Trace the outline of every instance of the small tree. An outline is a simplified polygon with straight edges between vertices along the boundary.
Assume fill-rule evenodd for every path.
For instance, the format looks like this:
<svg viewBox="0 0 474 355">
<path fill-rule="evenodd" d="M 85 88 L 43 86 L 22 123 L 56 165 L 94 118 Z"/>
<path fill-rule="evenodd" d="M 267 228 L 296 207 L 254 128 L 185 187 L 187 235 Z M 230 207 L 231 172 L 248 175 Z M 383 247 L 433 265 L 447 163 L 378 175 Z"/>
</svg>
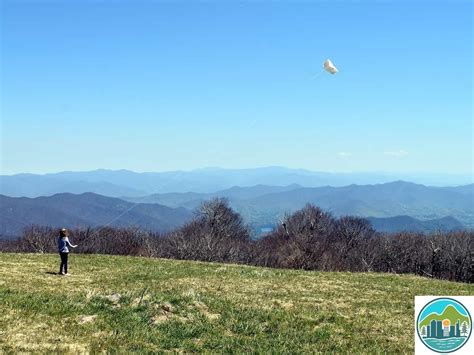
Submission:
<svg viewBox="0 0 474 355">
<path fill-rule="evenodd" d="M 221 262 L 249 262 L 249 253 L 248 248 L 250 240 L 249 231 L 239 214 L 235 212 L 230 208 L 227 200 L 217 198 L 212 200 L 203 202 L 196 212 L 197 214 L 196 218 L 178 230 L 170 234 L 168 246 L 172 257 L 176 257 L 182 259 L 188 259 Z"/>
<path fill-rule="evenodd" d="M 328 253 L 330 246 L 335 223 L 333 217 L 328 213 L 324 212 L 319 208 L 310 204 L 308 204 L 301 209 L 297 211 L 287 218 L 283 227 L 286 242 L 280 250 L 282 254 L 281 261 L 281 266 L 291 268 L 304 269 L 308 270 L 315 269 L 330 269 L 330 264 L 328 261 Z M 281 227 L 277 232 L 281 234 L 283 231 Z"/>
<path fill-rule="evenodd" d="M 461 326 L 461 335 L 466 336 L 468 335 L 468 328 L 467 323 L 468 322 L 464 321 Z"/>
<path fill-rule="evenodd" d="M 332 257 L 336 270 L 365 271 L 372 269 L 370 261 L 373 250 L 367 249 L 369 241 L 373 238 L 375 231 L 367 220 L 356 217 L 347 216 L 343 217 L 336 221 L 336 226 L 333 240 L 331 244 L 333 253 Z"/>
<path fill-rule="evenodd" d="M 23 232 L 21 241 L 23 245 L 22 251 L 40 253 L 44 253 L 51 252 L 55 251 L 56 247 L 56 236 L 59 235 L 59 231 L 50 227 L 41 226 L 37 225 L 31 225 L 23 230 Z"/>
<path fill-rule="evenodd" d="M 421 329 L 421 335 L 424 337 L 426 337 L 427 333 L 426 328 L 426 326 L 423 326 Z"/>
</svg>

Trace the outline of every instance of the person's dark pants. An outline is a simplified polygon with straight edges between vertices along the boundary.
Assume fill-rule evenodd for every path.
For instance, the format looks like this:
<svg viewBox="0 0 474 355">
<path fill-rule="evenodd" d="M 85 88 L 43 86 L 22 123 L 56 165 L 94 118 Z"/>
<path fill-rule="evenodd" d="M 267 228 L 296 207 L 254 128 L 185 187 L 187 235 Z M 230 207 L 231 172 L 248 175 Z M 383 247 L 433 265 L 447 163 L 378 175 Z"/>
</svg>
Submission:
<svg viewBox="0 0 474 355">
<path fill-rule="evenodd" d="M 66 275 L 68 272 L 68 253 L 60 253 L 61 260 L 60 269 L 60 273 L 63 273 L 63 271 Z"/>
</svg>

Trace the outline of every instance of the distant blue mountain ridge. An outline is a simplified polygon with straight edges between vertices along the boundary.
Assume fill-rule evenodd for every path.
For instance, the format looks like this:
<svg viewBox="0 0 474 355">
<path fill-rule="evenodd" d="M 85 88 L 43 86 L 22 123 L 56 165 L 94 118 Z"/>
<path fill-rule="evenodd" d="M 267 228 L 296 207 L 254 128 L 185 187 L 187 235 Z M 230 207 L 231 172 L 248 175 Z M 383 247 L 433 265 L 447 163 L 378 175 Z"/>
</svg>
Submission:
<svg viewBox="0 0 474 355">
<path fill-rule="evenodd" d="M 326 186 L 339 187 L 354 184 L 363 185 L 387 183 L 398 180 L 403 180 L 435 186 L 452 186 L 473 184 L 473 175 L 429 174 L 414 174 L 410 175 L 379 173 L 338 173 L 318 172 L 301 169 L 292 169 L 281 167 L 263 167 L 248 169 L 233 169 L 207 168 L 188 171 L 150 172 L 139 173 L 127 170 L 109 170 L 101 169 L 92 171 L 76 172 L 62 172 L 39 175 L 33 174 L 0 175 L 0 194 L 15 197 L 28 197 L 49 196 L 56 193 L 67 192 L 75 193 L 92 192 L 108 196 L 119 197 L 123 196 L 134 197 L 157 193 L 193 192 L 200 193 L 210 193 L 231 188 L 232 186 L 249 187 L 258 185 L 277 186 L 285 186 L 296 184 L 305 187 L 319 187 Z"/>
<path fill-rule="evenodd" d="M 127 206 L 140 205 L 133 208 L 133 213 L 127 213 L 113 224 L 119 226 L 135 225 L 154 230 L 166 231 L 182 224 L 192 216 L 192 211 L 204 201 L 217 197 L 227 198 L 232 206 L 255 231 L 267 230 L 278 223 L 279 218 L 295 211 L 310 202 L 330 212 L 335 216 L 351 215 L 369 218 L 376 229 L 383 231 L 413 230 L 418 231 L 453 230 L 463 228 L 474 228 L 474 185 L 435 187 L 401 181 L 377 184 L 310 187 L 295 183 L 284 185 L 273 185 L 233 186 L 214 192 L 173 192 L 149 194 L 144 191 L 155 184 L 155 176 L 149 177 L 149 187 L 140 185 L 143 175 L 124 171 L 124 175 L 131 175 L 136 181 L 128 186 L 120 185 L 122 177 L 103 181 L 75 181 L 73 177 L 85 178 L 81 173 L 65 173 L 46 175 L 21 174 L 2 178 L 1 223 L 0 233 L 17 233 L 24 227 L 17 222 L 58 225 L 97 226 L 120 213 Z M 34 195 L 43 192 L 51 197 L 28 198 L 14 198 L 5 191 Z M 99 179 L 115 176 L 117 172 L 101 171 Z M 103 194 L 109 196 L 98 196 L 97 190 Z M 83 190 L 93 189 L 94 194 Z M 303 175 L 313 175 L 303 171 Z M 181 189 L 188 190 L 184 184 Z"/>
<path fill-rule="evenodd" d="M 205 200 L 216 197 L 227 198 L 234 209 L 243 215 L 244 219 L 252 225 L 257 226 L 265 226 L 270 225 L 280 218 L 301 208 L 308 203 L 316 205 L 332 213 L 336 216 L 351 215 L 363 217 L 386 218 L 401 216 L 408 216 L 423 221 L 442 219 L 449 216 L 456 219 L 466 228 L 472 228 L 474 224 L 474 192 L 473 185 L 446 188 L 442 187 L 428 187 L 423 185 L 399 181 L 384 184 L 366 185 L 351 185 L 339 187 L 302 187 L 296 184 L 280 187 L 261 185 L 248 188 L 236 187 L 212 193 L 178 193 L 154 194 L 138 198 L 123 198 L 130 201 L 139 202 L 157 203 L 171 207 L 182 207 L 192 210 Z"/>
</svg>

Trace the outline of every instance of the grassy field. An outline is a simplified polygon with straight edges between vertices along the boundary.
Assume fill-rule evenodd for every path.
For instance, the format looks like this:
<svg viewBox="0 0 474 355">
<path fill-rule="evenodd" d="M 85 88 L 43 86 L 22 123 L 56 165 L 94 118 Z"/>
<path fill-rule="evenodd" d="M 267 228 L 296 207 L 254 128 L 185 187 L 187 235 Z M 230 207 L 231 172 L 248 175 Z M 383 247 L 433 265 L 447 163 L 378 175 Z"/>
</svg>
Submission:
<svg viewBox="0 0 474 355">
<path fill-rule="evenodd" d="M 330 273 L 272 269 L 220 264 L 128 257 L 92 255 L 70 255 L 70 270 L 73 274 L 67 277 L 56 275 L 59 259 L 58 255 L 20 254 L 0 254 L 0 352 L 37 351 L 93 352 L 106 350 L 151 352 L 155 351 L 260 352 L 413 352 L 414 295 L 467 295 L 473 293 L 473 286 L 412 276 L 368 273 Z"/>
</svg>

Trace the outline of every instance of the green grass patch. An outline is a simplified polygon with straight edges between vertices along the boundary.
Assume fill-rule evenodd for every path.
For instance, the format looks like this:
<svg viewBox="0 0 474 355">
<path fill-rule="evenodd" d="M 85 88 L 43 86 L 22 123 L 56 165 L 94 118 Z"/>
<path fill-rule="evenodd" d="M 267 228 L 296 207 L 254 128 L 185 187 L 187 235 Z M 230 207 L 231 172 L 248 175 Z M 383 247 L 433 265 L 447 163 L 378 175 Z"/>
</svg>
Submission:
<svg viewBox="0 0 474 355">
<path fill-rule="evenodd" d="M 368 273 L 336 273 L 273 269 L 235 265 L 130 257 L 94 255 L 70 255 L 71 276 L 65 277 L 54 274 L 59 266 L 59 256 L 49 254 L 0 254 L 0 352 L 19 352 L 24 351 L 97 352 L 101 351 L 136 352 L 178 351 L 231 352 L 413 352 L 414 295 L 473 295 L 473 285 L 423 278 L 411 275 L 399 275 Z"/>
</svg>

